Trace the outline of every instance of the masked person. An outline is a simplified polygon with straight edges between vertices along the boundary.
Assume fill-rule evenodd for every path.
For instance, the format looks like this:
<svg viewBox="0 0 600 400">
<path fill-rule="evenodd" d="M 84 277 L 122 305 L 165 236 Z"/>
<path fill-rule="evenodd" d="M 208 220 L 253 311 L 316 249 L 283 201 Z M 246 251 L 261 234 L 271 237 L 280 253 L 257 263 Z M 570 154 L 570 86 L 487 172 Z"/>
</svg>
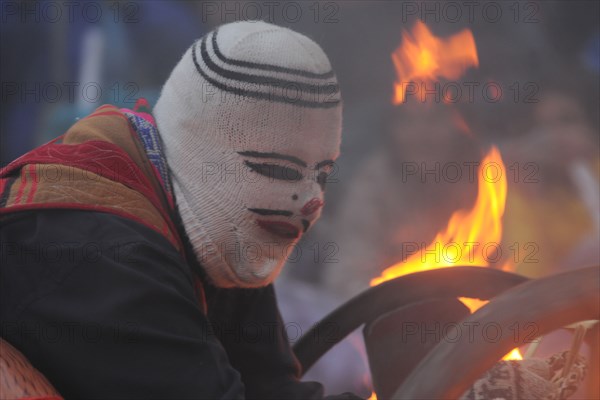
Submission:
<svg viewBox="0 0 600 400">
<path fill-rule="evenodd" d="M 17 347 L 65 398 L 321 398 L 324 390 L 319 383 L 299 381 L 299 365 L 292 352 L 278 309 L 272 283 L 298 239 L 319 218 L 327 175 L 339 152 L 341 136 L 341 100 L 336 78 L 326 55 L 311 39 L 290 30 L 262 22 L 237 22 L 222 26 L 190 46 L 171 74 L 151 115 L 142 99 L 132 111 L 104 105 L 72 126 L 63 136 L 18 158 L 1 172 L 2 250 L 1 318 L 3 339 Z"/>
</svg>

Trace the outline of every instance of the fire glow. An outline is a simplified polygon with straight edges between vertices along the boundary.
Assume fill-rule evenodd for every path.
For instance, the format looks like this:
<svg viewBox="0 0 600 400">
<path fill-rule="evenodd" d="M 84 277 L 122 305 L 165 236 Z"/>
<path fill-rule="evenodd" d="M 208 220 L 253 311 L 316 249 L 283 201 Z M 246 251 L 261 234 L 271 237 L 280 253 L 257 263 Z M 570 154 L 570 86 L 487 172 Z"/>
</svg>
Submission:
<svg viewBox="0 0 600 400">
<path fill-rule="evenodd" d="M 453 213 L 445 230 L 438 233 L 435 238 L 427 247 L 425 251 L 412 254 L 409 258 L 384 270 L 381 276 L 370 281 L 372 286 L 396 277 L 416 272 L 459 265 L 466 265 L 484 267 L 488 266 L 488 261 L 481 250 L 481 246 L 488 243 L 500 243 L 502 235 L 502 224 L 501 220 L 504 212 L 507 188 L 505 169 L 498 148 L 492 147 L 480 165 L 478 171 L 478 194 L 473 208 L 469 210 L 459 210 Z M 442 256 L 428 257 L 422 255 L 435 254 L 440 248 L 447 249 L 457 248 L 456 253 L 449 257 L 447 250 Z M 485 168 L 489 165 L 500 165 L 501 176 L 489 176 L 491 168 Z"/>
<path fill-rule="evenodd" d="M 445 229 L 439 232 L 424 252 L 417 252 L 406 259 L 385 269 L 379 277 L 373 279 L 369 285 L 373 286 L 402 275 L 434 269 L 458 266 L 467 266 L 488 267 L 489 263 L 481 249 L 486 243 L 500 243 L 502 236 L 502 217 L 504 213 L 507 190 L 506 170 L 499 151 L 496 147 L 492 147 L 481 163 L 478 172 L 478 193 L 474 206 L 469 210 L 459 210 L 453 213 Z M 461 298 L 460 300 L 473 312 L 488 302 L 474 299 Z M 514 349 L 503 359 L 521 359 L 518 349 Z M 454 248 L 458 250 L 449 258 L 447 251 L 443 256 L 435 253 L 443 249 Z M 499 167 L 500 175 L 490 176 L 490 164 Z M 423 257 L 423 254 L 428 255 L 435 254 L 435 257 Z"/>
<path fill-rule="evenodd" d="M 468 210 L 459 210 L 453 213 L 445 229 L 439 232 L 425 250 L 413 254 L 404 260 L 385 269 L 380 276 L 371 280 L 370 285 L 374 286 L 400 276 L 433 269 L 463 266 L 489 267 L 488 257 L 480 248 L 490 243 L 500 244 L 503 230 L 502 223 L 507 193 L 506 169 L 498 149 L 493 146 L 485 156 L 478 170 L 478 193 L 474 206 Z M 428 88 L 428 84 L 437 83 L 440 78 L 454 80 L 460 78 L 469 67 L 479 67 L 478 55 L 472 31 L 466 29 L 448 38 L 439 38 L 434 36 L 424 23 L 417 21 L 411 32 L 403 31 L 402 43 L 391 55 L 396 70 L 397 80 L 394 85 L 393 105 L 398 105 L 406 102 L 407 94 L 416 95 L 422 99 Z M 462 133 L 472 138 L 473 134 L 466 122 L 459 113 L 453 112 L 453 122 Z M 458 298 L 472 313 L 489 302 L 484 299 Z M 503 360 L 523 360 L 519 350 L 517 347 L 503 357 Z M 457 248 L 450 258 L 447 252 L 440 254 L 442 249 Z M 495 176 L 489 176 L 489 165 L 497 166 L 492 170 L 500 172 Z M 368 400 L 378 400 L 374 390 Z M 501 269 L 513 269 L 509 261 Z M 434 260 L 426 257 L 435 253 Z"/>
<path fill-rule="evenodd" d="M 438 38 L 434 36 L 424 23 L 418 20 L 410 33 L 404 30 L 402 43 L 391 55 L 397 74 L 393 103 L 397 105 L 406 102 L 407 87 L 411 89 L 411 93 L 422 97 L 428 83 L 436 82 L 439 78 L 443 78 L 452 80 L 457 79 L 470 67 L 477 67 L 479 63 L 475 42 L 471 30 L 465 29 L 448 38 Z"/>
</svg>

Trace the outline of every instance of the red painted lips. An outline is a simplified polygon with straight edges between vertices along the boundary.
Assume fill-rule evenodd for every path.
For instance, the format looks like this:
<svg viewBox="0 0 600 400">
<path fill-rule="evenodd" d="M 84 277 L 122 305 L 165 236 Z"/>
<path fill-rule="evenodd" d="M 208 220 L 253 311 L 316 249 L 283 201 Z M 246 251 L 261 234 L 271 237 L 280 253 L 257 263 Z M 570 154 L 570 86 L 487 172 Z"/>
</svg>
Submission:
<svg viewBox="0 0 600 400">
<path fill-rule="evenodd" d="M 277 236 L 288 239 L 294 239 L 299 237 L 300 233 L 299 229 L 290 223 L 281 221 L 277 221 L 257 220 L 257 224 L 263 229 Z"/>
<path fill-rule="evenodd" d="M 324 205 L 324 202 L 318 198 L 314 198 L 310 200 L 302 207 L 301 211 L 302 215 L 306 216 L 311 214 L 315 212 Z"/>
</svg>

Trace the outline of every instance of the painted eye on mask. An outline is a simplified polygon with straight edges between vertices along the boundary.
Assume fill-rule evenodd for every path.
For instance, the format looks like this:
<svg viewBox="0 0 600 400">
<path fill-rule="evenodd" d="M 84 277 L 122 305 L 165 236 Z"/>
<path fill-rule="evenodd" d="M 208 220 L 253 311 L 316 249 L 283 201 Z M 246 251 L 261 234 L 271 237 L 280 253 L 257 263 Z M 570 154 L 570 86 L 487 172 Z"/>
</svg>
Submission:
<svg viewBox="0 0 600 400">
<path fill-rule="evenodd" d="M 293 168 L 281 166 L 275 164 L 265 163 L 254 163 L 247 160 L 243 162 L 253 171 L 261 175 L 274 179 L 282 180 L 286 181 L 295 182 L 303 179 L 303 175 L 297 170 Z"/>
<path fill-rule="evenodd" d="M 323 192 L 324 190 L 329 178 L 330 174 L 333 170 L 335 164 L 333 160 L 325 160 L 318 163 L 314 168 L 318 171 L 317 175 L 316 180 L 320 187 Z"/>
<path fill-rule="evenodd" d="M 324 172 L 320 172 L 317 176 L 317 182 L 319 185 L 322 191 L 324 191 L 329 175 L 328 173 Z"/>
</svg>

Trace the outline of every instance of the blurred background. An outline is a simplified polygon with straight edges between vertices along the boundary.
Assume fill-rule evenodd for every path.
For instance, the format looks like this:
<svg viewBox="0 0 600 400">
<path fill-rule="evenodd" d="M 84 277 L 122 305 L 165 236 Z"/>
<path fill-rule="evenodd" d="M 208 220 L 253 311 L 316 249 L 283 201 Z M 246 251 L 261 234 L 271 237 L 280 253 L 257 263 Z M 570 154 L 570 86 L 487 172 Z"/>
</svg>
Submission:
<svg viewBox="0 0 600 400">
<path fill-rule="evenodd" d="M 446 226 L 453 212 L 473 207 L 478 187 L 476 179 L 451 179 L 438 169 L 452 162 L 463 166 L 480 161 L 493 144 L 500 150 L 508 179 L 506 206 L 503 218 L 502 255 L 489 267 L 506 268 L 533 277 L 600 263 L 599 110 L 600 30 L 598 1 L 473 2 L 472 10 L 460 2 L 365 1 L 235 2 L 195 1 L 93 2 L 2 2 L 0 31 L 1 73 L 0 160 L 4 165 L 29 150 L 63 133 L 72 123 L 106 102 L 130 108 L 140 96 L 153 104 L 172 68 L 192 42 L 218 25 L 240 19 L 263 19 L 306 34 L 320 44 L 329 56 L 340 83 L 344 102 L 344 131 L 342 154 L 328 183 L 325 209 L 320 221 L 304 238 L 277 284 L 284 320 L 297 322 L 305 330 L 344 301 L 369 287 L 369 282 L 389 266 L 406 258 L 404 243 L 428 244 Z M 469 29 L 476 43 L 479 67 L 467 68 L 455 82 L 462 88 L 462 95 L 450 104 L 432 95 L 424 102 L 413 96 L 401 104 L 393 104 L 394 84 L 399 78 L 391 56 L 419 21 L 436 37 L 447 38 Z M 368 370 L 360 333 L 355 334 L 325 357 L 309 373 L 307 378 L 324 381 L 329 393 L 349 390 L 367 396 L 370 392 Z M 407 176 L 407 165 L 437 172 Z M 486 82 L 496 93 L 482 90 Z"/>
</svg>

